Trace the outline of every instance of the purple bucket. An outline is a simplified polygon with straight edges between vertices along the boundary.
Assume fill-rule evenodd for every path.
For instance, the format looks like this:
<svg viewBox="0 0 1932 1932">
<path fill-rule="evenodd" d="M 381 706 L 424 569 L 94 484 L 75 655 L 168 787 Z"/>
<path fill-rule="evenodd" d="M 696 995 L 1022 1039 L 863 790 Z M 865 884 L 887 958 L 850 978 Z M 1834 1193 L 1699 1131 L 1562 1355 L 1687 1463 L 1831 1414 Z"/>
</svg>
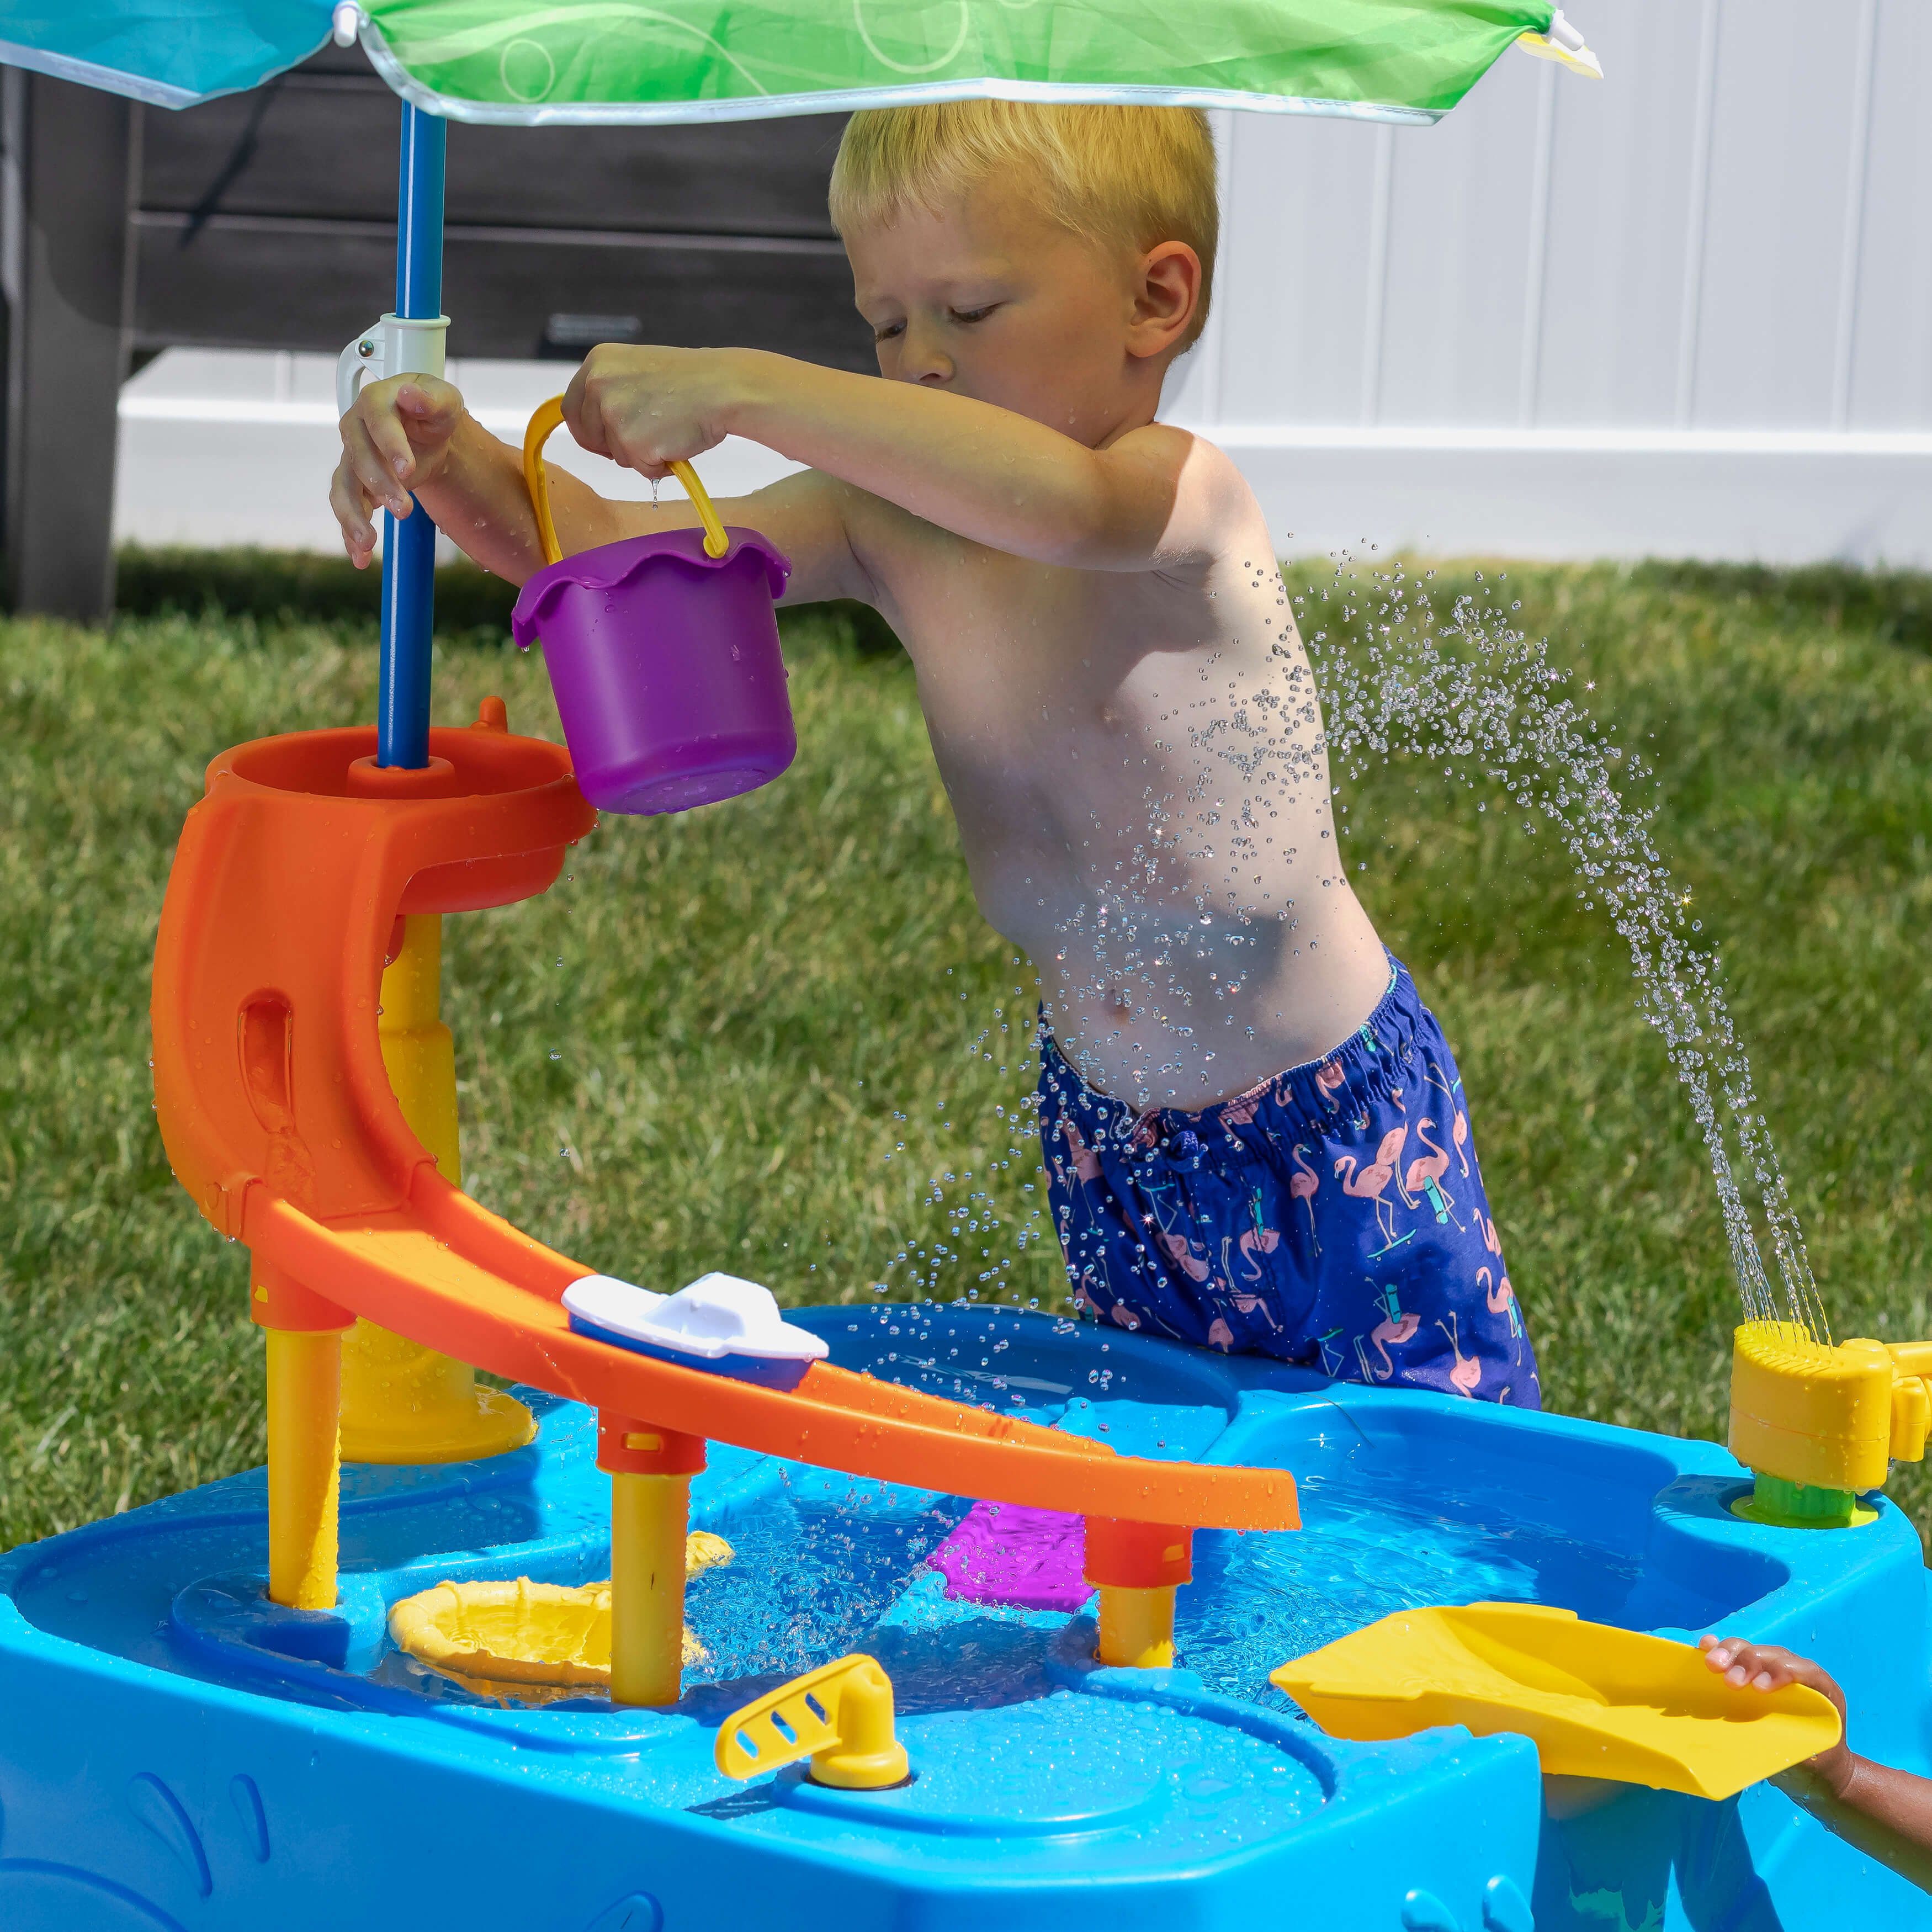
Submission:
<svg viewBox="0 0 1932 1932">
<path fill-rule="evenodd" d="M 516 604 L 511 628 L 524 649 L 539 636 L 579 786 L 592 806 L 620 814 L 650 814 L 682 811 L 726 799 L 769 782 L 789 766 L 796 748 L 773 604 L 789 578 L 789 562 L 754 532 L 734 527 L 723 556 L 708 556 L 700 529 L 661 532 L 590 550 L 548 566 L 527 580 Z"/>
</svg>

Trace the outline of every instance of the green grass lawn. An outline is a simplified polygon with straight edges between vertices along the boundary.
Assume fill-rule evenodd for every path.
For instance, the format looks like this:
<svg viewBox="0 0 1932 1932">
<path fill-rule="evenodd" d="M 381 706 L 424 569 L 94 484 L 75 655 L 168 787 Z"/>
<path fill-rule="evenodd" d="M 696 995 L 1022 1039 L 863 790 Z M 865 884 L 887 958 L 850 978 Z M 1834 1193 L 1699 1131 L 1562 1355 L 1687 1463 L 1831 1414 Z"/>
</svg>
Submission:
<svg viewBox="0 0 1932 1932">
<path fill-rule="evenodd" d="M 1029 1087 L 1030 970 L 977 916 L 904 661 L 844 613 L 795 620 L 787 636 L 802 751 L 783 782 L 682 820 L 605 820 L 544 899 L 449 922 L 446 1011 L 458 1036 L 467 1184 L 489 1206 L 580 1258 L 662 1286 L 726 1265 L 800 1301 L 931 1292 L 1056 1301 L 1062 1286 L 1020 1105 Z M 45 1534 L 260 1461 L 262 1349 L 244 1313 L 245 1258 L 204 1226 L 170 1179 L 152 1114 L 146 1020 L 149 959 L 174 836 L 212 753 L 242 738 L 373 715 L 374 629 L 345 570 L 260 560 L 133 560 L 123 578 L 130 613 L 104 634 L 32 622 L 0 624 L 8 732 L 0 860 L 0 1546 Z M 1648 755 L 1660 779 L 1658 839 L 1714 938 L 1837 1334 L 1932 1334 L 1932 865 L 1931 597 L 1925 580 L 1653 567 L 1491 570 L 1480 588 L 1579 674 L 1568 689 Z M 1579 896 L 1562 854 L 1433 768 L 1398 760 L 1346 787 L 1360 885 L 1388 942 L 1412 964 L 1459 1052 L 1511 1273 L 1541 1353 L 1546 1402 L 1560 1410 L 1675 1433 L 1720 1434 L 1735 1297 L 1709 1172 L 1660 1042 L 1640 1022 L 1621 943 Z M 516 729 L 558 734 L 542 668 L 502 646 L 500 590 L 470 578 L 452 582 L 436 670 L 438 718 L 464 722 L 486 692 L 502 693 Z M 1926 1520 L 1932 1489 L 1912 1471 L 1894 1488 Z M 1438 573 L 1432 598 L 1474 586 L 1462 570 Z M 1290 571 L 1318 600 L 1329 566 Z"/>
</svg>

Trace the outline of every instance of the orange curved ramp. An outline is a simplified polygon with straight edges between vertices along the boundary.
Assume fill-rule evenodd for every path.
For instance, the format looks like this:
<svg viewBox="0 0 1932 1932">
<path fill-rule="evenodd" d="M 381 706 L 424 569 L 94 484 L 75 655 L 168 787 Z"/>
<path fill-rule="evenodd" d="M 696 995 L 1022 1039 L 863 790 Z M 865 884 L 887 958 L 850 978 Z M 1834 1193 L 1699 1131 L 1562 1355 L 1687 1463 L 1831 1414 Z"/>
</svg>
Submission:
<svg viewBox="0 0 1932 1932">
<path fill-rule="evenodd" d="M 1295 1484 L 1287 1472 L 1144 1461 L 1040 1426 L 914 1392 L 818 1363 L 788 1393 L 661 1362 L 572 1332 L 560 1299 L 568 1284 L 593 1270 L 534 1241 L 452 1186 L 405 1125 L 380 1056 L 376 1008 L 385 950 L 399 915 L 505 904 L 546 889 L 596 817 L 572 781 L 565 749 L 482 722 L 466 730 L 433 730 L 425 772 L 376 770 L 373 727 L 297 734 L 241 746 L 215 759 L 178 843 L 160 924 L 152 995 L 155 1081 L 160 1128 L 176 1174 L 213 1225 L 328 1303 L 488 1370 L 643 1423 L 845 1472 L 962 1495 L 1154 1524 L 1270 1530 L 1298 1526 Z"/>
</svg>

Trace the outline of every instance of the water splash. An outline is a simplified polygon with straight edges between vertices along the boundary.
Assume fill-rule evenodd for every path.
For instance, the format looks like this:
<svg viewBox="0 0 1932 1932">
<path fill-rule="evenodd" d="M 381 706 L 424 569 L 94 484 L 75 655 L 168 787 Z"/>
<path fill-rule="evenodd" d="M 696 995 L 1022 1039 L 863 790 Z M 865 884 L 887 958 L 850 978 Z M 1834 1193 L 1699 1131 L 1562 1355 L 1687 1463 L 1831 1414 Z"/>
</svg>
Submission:
<svg viewBox="0 0 1932 1932">
<path fill-rule="evenodd" d="M 1662 1036 L 1706 1143 L 1743 1304 L 1750 1319 L 1787 1319 L 1828 1342 L 1830 1330 L 1745 1054 L 1724 996 L 1719 955 L 1687 912 L 1690 898 L 1660 856 L 1652 832 L 1653 808 L 1630 802 L 1655 774 L 1640 754 L 1608 740 L 1594 718 L 1559 691 L 1569 675 L 1550 662 L 1548 644 L 1511 626 L 1507 612 L 1466 593 L 1439 618 L 1421 583 L 1398 563 L 1360 580 L 1337 566 L 1338 610 L 1366 620 L 1366 648 L 1352 653 L 1318 627 L 1304 637 L 1316 669 L 1331 761 L 1358 777 L 1370 758 L 1416 757 L 1468 784 L 1478 776 L 1502 785 L 1532 824 L 1540 818 L 1569 852 L 1588 905 L 1599 902 L 1630 949 L 1640 1011 Z M 1778 1280 L 1774 1288 L 1738 1175 L 1754 1183 Z M 1294 602 L 1318 614 L 1330 592 L 1310 592 Z"/>
<path fill-rule="evenodd" d="M 1719 955 L 1654 838 L 1656 772 L 1564 691 L 1570 675 L 1512 621 L 1495 586 L 1457 598 L 1445 612 L 1425 582 L 1400 563 L 1362 569 L 1345 554 L 1327 586 L 1281 586 L 1276 676 L 1228 685 L 1206 724 L 1171 726 L 1198 762 L 1185 798 L 1149 792 L 1144 818 L 1089 871 L 1087 896 L 1054 927 L 1060 942 L 1090 963 L 1076 997 L 1126 992 L 1124 1014 L 1136 1022 L 1172 991 L 1156 969 L 1183 951 L 1220 968 L 1208 975 L 1208 1011 L 1184 995 L 1164 1016 L 1170 1050 L 1153 1049 L 1122 1091 L 1142 1106 L 1185 1101 L 1173 1090 L 1190 1057 L 1212 1061 L 1214 1037 L 1230 1042 L 1260 935 L 1272 928 L 1291 955 L 1312 945 L 1321 922 L 1245 890 L 1245 872 L 1313 795 L 1324 808 L 1342 780 L 1395 758 L 1415 759 L 1468 790 L 1501 784 L 1530 827 L 1553 832 L 1576 868 L 1579 899 L 1602 910 L 1629 949 L 1639 1006 L 1661 1036 L 1702 1138 L 1748 1318 L 1795 1322 L 1822 1342 L 1831 1330 L 1724 984 Z M 910 1234 L 871 1285 L 872 1294 L 1022 1300 L 1044 1287 L 1050 1304 L 1064 1306 L 1064 1282 L 1039 1264 L 1059 1246 L 1043 1213 L 1022 985 L 995 1007 L 989 1024 L 968 1025 L 954 1102 L 939 1102 L 946 1140 L 961 1144 L 959 1164 L 933 1168 L 921 1207 L 936 1232 Z M 1172 848 L 1191 842 L 1227 867 L 1192 912 L 1175 902 L 1165 875 Z M 1335 799 L 1334 842 L 1315 848 L 1323 886 L 1345 878 L 1346 800 Z M 1061 1037 L 1076 1071 L 1108 1084 L 1078 1038 Z M 1331 838 L 1324 811 L 1312 812 L 1298 836 Z M 1000 1090 L 987 1094 L 983 1076 L 997 1068 Z"/>
</svg>

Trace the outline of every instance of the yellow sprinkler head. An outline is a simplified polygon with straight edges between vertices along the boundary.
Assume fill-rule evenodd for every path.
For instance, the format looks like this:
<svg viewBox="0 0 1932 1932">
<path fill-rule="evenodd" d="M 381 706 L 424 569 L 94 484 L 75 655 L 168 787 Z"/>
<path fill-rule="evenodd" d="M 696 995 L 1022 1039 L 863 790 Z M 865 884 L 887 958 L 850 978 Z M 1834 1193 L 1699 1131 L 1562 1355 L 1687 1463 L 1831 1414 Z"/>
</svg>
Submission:
<svg viewBox="0 0 1932 1932">
<path fill-rule="evenodd" d="M 1820 1342 L 1796 1324 L 1756 1322 L 1740 1325 L 1735 1335 L 1729 1442 L 1732 1454 L 1760 1478 L 1756 1493 L 1738 1514 L 1786 1526 L 1834 1527 L 1870 1520 L 1873 1512 L 1858 1508 L 1856 1495 L 1882 1486 L 1894 1460 L 1923 1460 L 1932 1408 L 1923 1374 L 1932 1366 L 1932 1344 L 1889 1345 L 1867 1339 L 1832 1346 Z"/>
<path fill-rule="evenodd" d="M 890 1679 L 875 1658 L 855 1653 L 792 1681 L 728 1718 L 717 1733 L 714 1760 L 724 1775 L 741 1780 L 774 1771 L 808 1756 L 814 1782 L 848 1790 L 878 1790 L 903 1783 L 909 1775 L 908 1754 L 895 1736 L 893 1696 Z"/>
</svg>

